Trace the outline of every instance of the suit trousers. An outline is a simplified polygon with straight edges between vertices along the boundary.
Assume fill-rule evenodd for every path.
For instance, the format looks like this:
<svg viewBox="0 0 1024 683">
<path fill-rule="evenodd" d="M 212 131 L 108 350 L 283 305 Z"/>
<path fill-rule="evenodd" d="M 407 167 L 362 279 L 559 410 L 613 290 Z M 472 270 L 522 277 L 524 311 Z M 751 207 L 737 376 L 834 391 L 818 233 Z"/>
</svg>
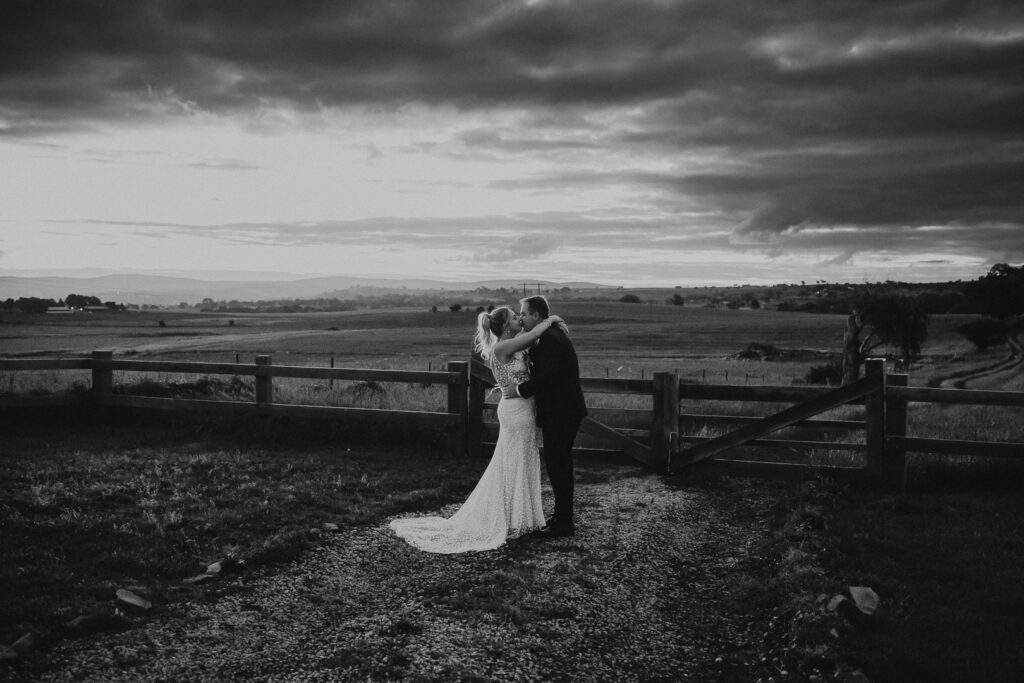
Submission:
<svg viewBox="0 0 1024 683">
<path fill-rule="evenodd" d="M 572 449 L 582 419 L 577 420 L 557 421 L 553 425 L 542 427 L 542 432 L 545 466 L 554 496 L 554 517 L 559 521 L 571 523 L 573 519 L 574 476 Z"/>
</svg>

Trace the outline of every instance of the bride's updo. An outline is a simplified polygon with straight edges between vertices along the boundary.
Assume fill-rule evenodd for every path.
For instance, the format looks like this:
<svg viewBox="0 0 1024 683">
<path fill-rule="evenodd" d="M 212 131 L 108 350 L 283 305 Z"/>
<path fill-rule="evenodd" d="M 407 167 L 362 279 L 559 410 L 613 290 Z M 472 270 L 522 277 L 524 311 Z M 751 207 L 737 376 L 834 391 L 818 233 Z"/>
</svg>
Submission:
<svg viewBox="0 0 1024 683">
<path fill-rule="evenodd" d="M 514 313 L 508 306 L 497 307 L 492 312 L 481 312 L 478 317 L 478 324 L 474 339 L 474 350 L 478 352 L 484 360 L 490 360 L 493 349 Z"/>
</svg>

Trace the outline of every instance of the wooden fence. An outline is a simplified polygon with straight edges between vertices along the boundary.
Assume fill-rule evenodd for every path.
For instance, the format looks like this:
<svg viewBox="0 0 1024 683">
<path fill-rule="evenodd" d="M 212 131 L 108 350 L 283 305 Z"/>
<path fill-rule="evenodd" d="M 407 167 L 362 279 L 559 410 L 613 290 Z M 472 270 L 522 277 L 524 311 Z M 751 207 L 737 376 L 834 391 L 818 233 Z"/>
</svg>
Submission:
<svg viewBox="0 0 1024 683">
<path fill-rule="evenodd" d="M 744 475 L 793 477 L 817 473 L 870 481 L 891 488 L 905 488 L 907 452 L 1015 458 L 1024 457 L 1024 443 L 939 439 L 907 436 L 908 403 L 925 403 L 1024 406 L 1024 393 L 1016 392 L 908 387 L 905 374 L 886 374 L 881 359 L 866 364 L 866 376 L 855 385 L 839 389 L 822 387 L 713 385 L 680 381 L 676 373 L 655 373 L 648 379 L 582 378 L 584 393 L 643 397 L 649 408 L 590 407 L 578 443 L 580 453 L 624 453 L 661 472 L 675 472 L 704 459 L 715 468 Z M 447 430 L 450 453 L 482 457 L 497 439 L 497 422 L 485 419 L 497 403 L 487 397 L 495 382 L 488 367 L 477 360 L 449 362 L 446 371 L 420 371 L 274 366 L 270 356 L 256 356 L 254 364 L 132 360 L 114 359 L 110 351 L 95 351 L 90 357 L 73 359 L 0 359 L 0 371 L 91 370 L 92 386 L 86 401 L 96 406 L 327 418 L 382 416 L 398 417 Z M 447 386 L 447 410 L 440 412 L 285 404 L 274 402 L 274 378 L 289 378 L 434 384 Z M 129 396 L 113 392 L 113 371 L 254 376 L 255 402 Z M 863 454 L 864 466 L 848 467 L 719 458 L 714 456 L 739 448 L 780 449 L 803 454 L 812 451 L 850 452 Z M 689 412 L 686 404 L 707 401 L 760 402 L 794 405 L 765 417 Z M 0 399 L 0 412 L 8 408 L 70 404 L 79 399 L 69 396 L 22 396 Z M 815 415 L 843 404 L 863 405 L 863 420 L 815 419 Z M 736 428 L 714 437 L 688 435 L 696 426 L 723 425 Z M 824 434 L 818 438 L 766 438 L 771 432 L 794 427 L 804 434 Z M 837 434 L 847 435 L 843 441 L 833 440 Z"/>
<path fill-rule="evenodd" d="M 465 361 L 450 361 L 445 371 L 417 371 L 286 366 L 274 366 L 269 355 L 257 355 L 253 364 L 167 361 L 116 360 L 110 351 L 94 351 L 88 359 L 0 359 L 0 371 L 67 370 L 86 369 L 92 372 L 92 386 L 86 401 L 95 406 L 178 411 L 195 411 L 258 415 L 342 419 L 348 417 L 395 417 L 445 429 L 448 434 L 449 450 L 454 454 L 464 454 L 468 451 L 467 434 L 468 409 L 466 404 L 468 365 Z M 274 399 L 274 378 L 290 378 L 432 384 L 447 385 L 447 411 L 439 412 L 288 404 L 276 403 Z M 149 373 L 182 373 L 208 375 L 253 376 L 255 381 L 255 402 L 240 401 L 129 396 L 113 392 L 113 371 Z M 28 396 L 0 400 L 0 409 L 18 407 L 70 404 L 77 400 L 74 396 Z"/>
<path fill-rule="evenodd" d="M 908 403 L 1024 406 L 1024 393 L 1017 392 L 907 387 L 907 374 L 886 373 L 881 358 L 867 361 L 865 377 L 849 387 L 713 385 L 680 381 L 676 373 L 654 373 L 650 380 L 582 378 L 584 393 L 642 395 L 650 398 L 650 410 L 589 407 L 590 417 L 581 428 L 580 451 L 621 451 L 659 471 L 678 472 L 693 463 L 708 459 L 713 469 L 742 475 L 790 478 L 818 474 L 868 482 L 893 489 L 905 490 L 908 452 L 1024 459 L 1024 443 L 907 437 Z M 469 438 L 472 454 L 478 454 L 497 437 L 497 425 L 484 419 L 485 411 L 497 405 L 483 400 L 489 386 L 493 386 L 493 378 L 485 364 L 473 360 L 470 367 Z M 779 449 L 799 453 L 818 451 L 861 453 L 863 466 L 827 466 L 712 457 L 742 447 L 756 447 L 760 450 Z M 793 405 L 781 411 L 765 416 L 735 415 L 689 412 L 686 404 L 707 401 L 758 402 Z M 863 406 L 861 419 L 815 419 L 815 415 L 849 403 Z M 802 433 L 818 434 L 819 438 L 766 438 L 771 432 L 794 427 Z M 710 424 L 736 428 L 712 437 L 685 434 Z M 607 422 L 646 423 L 646 428 L 608 426 Z"/>
</svg>

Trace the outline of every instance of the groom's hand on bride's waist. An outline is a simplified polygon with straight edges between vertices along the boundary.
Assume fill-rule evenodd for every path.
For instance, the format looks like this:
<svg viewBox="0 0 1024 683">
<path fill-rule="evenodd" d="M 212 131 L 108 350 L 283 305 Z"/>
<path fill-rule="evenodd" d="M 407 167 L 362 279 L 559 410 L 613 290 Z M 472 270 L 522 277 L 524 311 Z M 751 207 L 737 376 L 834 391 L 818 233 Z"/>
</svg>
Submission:
<svg viewBox="0 0 1024 683">
<path fill-rule="evenodd" d="M 502 393 L 503 397 L 507 399 L 514 398 L 522 398 L 518 392 L 518 385 L 511 385 L 502 388 Z"/>
</svg>

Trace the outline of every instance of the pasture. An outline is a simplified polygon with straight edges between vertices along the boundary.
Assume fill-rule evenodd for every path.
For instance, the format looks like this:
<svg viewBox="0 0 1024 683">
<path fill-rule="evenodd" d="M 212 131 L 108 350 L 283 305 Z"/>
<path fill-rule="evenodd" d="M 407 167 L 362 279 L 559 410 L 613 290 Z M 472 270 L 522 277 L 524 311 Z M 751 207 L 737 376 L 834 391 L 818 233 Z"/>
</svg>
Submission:
<svg viewBox="0 0 1024 683">
<path fill-rule="evenodd" d="M 276 364 L 325 365 L 332 356 L 339 367 L 421 369 L 450 360 L 466 360 L 471 350 L 476 312 L 395 308 L 327 313 L 263 314 L 232 314 L 161 311 L 101 313 L 66 316 L 6 316 L 0 328 L 0 353 L 5 357 L 77 355 L 100 349 L 141 358 L 220 361 L 249 360 L 256 354 L 271 354 Z M 807 364 L 819 357 L 839 353 L 846 316 L 779 312 L 768 310 L 734 310 L 607 302 L 552 302 L 552 310 L 568 320 L 585 376 L 639 377 L 641 373 L 679 370 L 681 377 L 715 369 L 717 381 L 724 378 L 723 360 L 754 342 L 806 352 L 808 360 L 778 368 L 746 363 L 750 375 L 801 378 Z M 923 355 L 945 359 L 970 348 L 955 332 L 955 327 L 972 316 L 935 316 Z"/>
</svg>

